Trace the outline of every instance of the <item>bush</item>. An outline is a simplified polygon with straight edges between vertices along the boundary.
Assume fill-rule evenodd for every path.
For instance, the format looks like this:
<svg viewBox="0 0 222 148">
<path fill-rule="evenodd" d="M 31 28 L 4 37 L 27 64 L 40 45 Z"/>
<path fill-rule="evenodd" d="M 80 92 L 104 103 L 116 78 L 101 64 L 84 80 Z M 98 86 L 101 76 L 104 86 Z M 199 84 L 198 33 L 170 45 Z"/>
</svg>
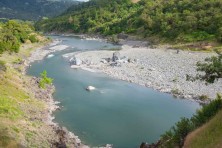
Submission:
<svg viewBox="0 0 222 148">
<path fill-rule="evenodd" d="M 182 147 L 185 140 L 185 138 L 188 134 L 191 130 L 192 132 L 193 127 L 191 122 L 190 119 L 186 118 L 181 118 L 181 120 L 180 121 L 176 123 L 176 125 L 172 127 L 170 131 L 168 131 L 162 136 L 162 140 L 165 141 L 165 146 L 168 147 Z"/>
<path fill-rule="evenodd" d="M 217 40 L 220 42 L 222 42 L 222 27 L 218 29 L 217 34 Z"/>
<path fill-rule="evenodd" d="M 191 119 L 191 120 L 196 128 L 197 127 L 198 127 L 210 120 L 213 116 L 215 116 L 218 111 L 222 108 L 222 100 L 220 95 L 218 95 L 216 99 L 211 102 L 210 104 L 203 106 L 203 108 L 202 109 L 197 111 L 196 115 L 194 115 Z"/>
<path fill-rule="evenodd" d="M 202 41 L 207 40 L 213 38 L 214 38 L 214 36 L 207 33 L 208 32 L 202 31 L 197 31 L 199 32 L 195 32 L 188 34 L 182 34 L 176 39 L 181 40 L 187 42 L 189 42 Z"/>
<path fill-rule="evenodd" d="M 39 87 L 44 89 L 46 86 L 46 84 L 52 84 L 53 80 L 52 78 L 47 77 L 47 73 L 45 69 L 40 75 L 41 75 L 41 79 L 39 83 Z"/>
<path fill-rule="evenodd" d="M 209 96 L 205 95 L 201 95 L 199 98 L 200 100 L 205 101 L 209 99 Z"/>
<path fill-rule="evenodd" d="M 37 35 L 31 35 L 30 34 L 29 39 L 32 43 L 34 43 L 38 42 L 38 40 L 36 36 Z"/>
<path fill-rule="evenodd" d="M 216 52 L 218 56 L 214 56 L 210 58 L 206 58 L 204 63 L 198 62 L 197 65 L 197 71 L 203 72 L 206 74 L 202 75 L 199 75 L 195 78 L 200 79 L 206 81 L 208 83 L 214 83 L 216 79 L 222 78 L 222 53 L 221 53 L 218 51 L 216 51 Z"/>
<path fill-rule="evenodd" d="M 20 45 L 23 43 L 25 43 L 26 40 L 30 38 L 31 42 L 35 42 L 37 41 L 36 37 L 31 35 L 29 38 L 29 34 L 34 31 L 33 28 L 33 27 L 26 23 L 22 22 L 12 21 L 11 20 L 5 23 L 1 24 L 0 33 L 0 54 L 6 51 L 15 52 L 19 52 Z"/>
</svg>

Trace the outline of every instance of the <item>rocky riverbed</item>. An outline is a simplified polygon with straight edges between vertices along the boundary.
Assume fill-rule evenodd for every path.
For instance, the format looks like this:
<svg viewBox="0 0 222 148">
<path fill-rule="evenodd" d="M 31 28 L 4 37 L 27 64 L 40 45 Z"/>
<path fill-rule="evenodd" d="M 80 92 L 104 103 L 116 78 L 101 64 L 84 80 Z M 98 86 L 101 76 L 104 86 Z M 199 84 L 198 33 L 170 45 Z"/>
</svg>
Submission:
<svg viewBox="0 0 222 148">
<path fill-rule="evenodd" d="M 176 96 L 183 97 L 189 99 L 194 99 L 198 100 L 202 97 L 208 97 L 211 99 L 215 98 L 217 93 L 222 92 L 222 81 L 221 79 L 215 83 L 206 85 L 205 82 L 200 81 L 196 81 L 192 82 L 186 80 L 186 75 L 194 76 L 197 74 L 196 69 L 196 64 L 198 61 L 202 61 L 207 57 L 214 55 L 214 53 L 201 52 L 183 51 L 175 50 L 167 48 L 156 48 L 154 49 L 148 46 L 146 42 L 134 41 L 123 41 L 122 50 L 118 51 L 120 55 L 120 59 L 126 59 L 124 60 L 119 60 L 115 66 L 112 60 L 114 51 L 103 50 L 95 51 L 89 51 L 78 53 L 67 54 L 63 56 L 67 58 L 72 57 L 74 54 L 75 58 L 82 60 L 81 65 L 76 66 L 72 66 L 73 68 L 92 69 L 95 71 L 100 71 L 105 73 L 114 78 L 125 80 L 130 82 L 139 84 L 144 86 L 153 88 L 162 92 L 171 93 Z"/>
</svg>

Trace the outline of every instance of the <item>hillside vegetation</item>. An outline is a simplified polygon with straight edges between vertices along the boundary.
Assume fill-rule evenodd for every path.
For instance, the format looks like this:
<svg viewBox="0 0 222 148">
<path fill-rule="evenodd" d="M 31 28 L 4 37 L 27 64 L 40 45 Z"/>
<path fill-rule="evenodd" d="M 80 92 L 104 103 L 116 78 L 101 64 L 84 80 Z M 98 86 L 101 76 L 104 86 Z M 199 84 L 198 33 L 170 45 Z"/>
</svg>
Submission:
<svg viewBox="0 0 222 148">
<path fill-rule="evenodd" d="M 79 33 L 99 33 L 103 35 L 110 35 L 124 32 L 125 33 L 137 35 L 144 37 L 153 36 L 158 36 L 170 40 L 187 42 L 209 40 L 216 40 L 220 42 L 222 41 L 222 0 L 216 0 L 212 1 L 204 0 L 195 1 L 189 0 L 171 0 L 167 1 L 163 0 L 142 0 L 134 4 L 131 0 L 92 0 L 90 1 L 70 8 L 63 14 L 55 18 L 38 22 L 36 25 L 38 29 L 49 32 L 52 31 L 61 31 Z"/>
<path fill-rule="evenodd" d="M 3 23 L 0 24 L 0 35 L 1 33 L 0 40 L 0 54 L 4 52 L 4 51 L 17 52 L 18 52 L 21 44 L 26 42 L 30 42 L 34 43 L 39 41 L 38 37 L 37 39 L 37 35 L 34 31 L 34 29 L 32 25 L 28 23 L 10 20 L 9 22 Z"/>
<path fill-rule="evenodd" d="M 218 95 L 216 99 L 212 100 L 209 104 L 205 105 L 193 115 L 190 119 L 186 118 L 181 118 L 181 120 L 174 125 L 171 129 L 161 136 L 160 140 L 157 144 L 158 147 L 165 147 L 169 148 L 174 147 L 179 147 L 183 148 L 185 140 L 188 134 L 195 130 L 199 130 L 201 129 L 203 134 L 206 136 L 202 135 L 200 139 L 200 137 L 194 136 L 193 141 L 195 141 L 190 144 L 194 145 L 196 144 L 195 148 L 196 147 L 202 147 L 206 145 L 203 145 L 204 141 L 200 141 L 204 139 L 207 140 L 210 147 L 208 148 L 214 147 L 221 143 L 220 139 L 222 135 L 220 127 L 221 127 L 219 120 L 222 117 L 218 117 L 221 115 L 222 104 L 222 100 L 220 95 Z M 209 132 L 209 129 L 213 129 L 218 129 L 218 131 L 213 131 Z M 206 122 L 208 126 L 204 128 L 200 127 L 205 124 Z M 210 139 L 214 137 L 214 141 Z M 214 125 L 217 127 L 212 127 L 212 125 Z M 191 134 L 194 135 L 196 134 Z M 200 143 L 203 142 L 202 144 Z"/>
<path fill-rule="evenodd" d="M 42 37 L 33 31 L 33 27 L 23 22 L 10 21 L 10 22 L 1 25 L 1 32 L 5 31 L 5 34 L 1 35 L 0 46 L 1 44 L 0 63 L 0 146 L 5 148 L 10 147 L 16 148 L 23 147 L 50 147 L 50 145 L 55 138 L 55 134 L 53 130 L 50 126 L 45 124 L 43 119 L 46 118 L 48 111 L 46 103 L 38 97 L 36 97 L 35 92 L 39 90 L 38 85 L 34 83 L 33 79 L 23 74 L 25 66 L 25 60 L 30 54 L 34 49 L 42 46 L 48 42 L 47 38 Z M 31 34 L 35 34 L 38 39 L 39 43 L 31 43 L 30 38 Z M 21 45 L 20 47 L 16 46 L 16 48 L 12 47 L 17 44 Z"/>
</svg>

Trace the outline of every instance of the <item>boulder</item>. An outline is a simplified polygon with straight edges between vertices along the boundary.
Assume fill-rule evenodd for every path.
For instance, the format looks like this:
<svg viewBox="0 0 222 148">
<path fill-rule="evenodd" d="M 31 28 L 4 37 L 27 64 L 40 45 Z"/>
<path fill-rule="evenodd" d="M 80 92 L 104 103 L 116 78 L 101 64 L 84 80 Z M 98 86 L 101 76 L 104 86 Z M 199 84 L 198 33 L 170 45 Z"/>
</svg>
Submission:
<svg viewBox="0 0 222 148">
<path fill-rule="evenodd" d="M 80 58 L 73 57 L 69 60 L 71 66 L 72 65 L 77 65 L 78 66 L 82 64 L 82 60 L 78 59 Z"/>
<path fill-rule="evenodd" d="M 113 54 L 112 61 L 115 62 L 118 60 L 120 60 L 120 53 L 118 52 L 114 52 Z"/>
<path fill-rule="evenodd" d="M 104 59 L 103 59 L 99 62 L 106 64 L 107 64 L 107 61 Z"/>
<path fill-rule="evenodd" d="M 113 62 L 115 63 L 111 63 L 110 66 L 115 67 L 121 67 L 122 66 L 120 62 Z"/>
<path fill-rule="evenodd" d="M 128 37 L 128 35 L 123 33 L 121 33 L 116 36 L 120 39 L 127 39 Z"/>
<path fill-rule="evenodd" d="M 107 58 L 107 62 L 111 62 L 111 58 Z"/>
<path fill-rule="evenodd" d="M 128 60 L 129 63 L 133 63 L 133 61 L 130 57 Z"/>
<path fill-rule="evenodd" d="M 124 63 L 128 63 L 128 57 L 125 56 L 121 58 L 121 62 Z"/>
<path fill-rule="evenodd" d="M 47 58 L 51 58 L 55 56 L 53 54 L 49 54 L 47 57 Z"/>
<path fill-rule="evenodd" d="M 96 88 L 92 86 L 88 86 L 86 89 L 87 91 L 91 91 L 96 89 Z"/>
</svg>

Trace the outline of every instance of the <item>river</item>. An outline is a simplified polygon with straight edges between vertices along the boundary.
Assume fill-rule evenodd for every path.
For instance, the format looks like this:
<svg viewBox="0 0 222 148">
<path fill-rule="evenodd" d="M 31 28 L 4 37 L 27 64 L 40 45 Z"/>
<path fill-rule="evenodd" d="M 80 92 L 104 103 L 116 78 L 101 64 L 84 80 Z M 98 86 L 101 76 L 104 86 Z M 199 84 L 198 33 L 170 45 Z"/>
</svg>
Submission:
<svg viewBox="0 0 222 148">
<path fill-rule="evenodd" d="M 159 92 L 149 88 L 119 80 L 113 79 L 102 73 L 95 73 L 77 69 L 71 69 L 67 60 L 62 57 L 62 55 L 70 52 L 88 50 L 97 50 L 113 48 L 117 46 L 102 41 L 88 40 L 84 40 L 77 37 L 53 36 L 51 38 L 63 40 L 60 44 L 69 46 L 68 49 L 54 53 L 55 56 L 51 58 L 46 58 L 41 61 L 34 62 L 28 70 L 28 75 L 38 76 L 44 70 L 48 71 L 48 76 L 53 78 L 56 89 L 54 96 L 55 100 L 61 102 L 62 109 L 55 112 L 55 121 L 69 130 L 73 132 L 81 139 L 84 144 L 91 146 L 103 146 L 106 144 L 113 144 L 113 147 L 118 148 L 137 148 L 143 141 L 149 143 L 157 141 L 161 135 L 183 117 L 191 117 L 200 106 L 198 103 L 189 100 L 174 98 L 172 95 Z M 85 88 L 90 85 L 95 86 L 97 90 L 90 92 L 86 91 Z"/>
</svg>

